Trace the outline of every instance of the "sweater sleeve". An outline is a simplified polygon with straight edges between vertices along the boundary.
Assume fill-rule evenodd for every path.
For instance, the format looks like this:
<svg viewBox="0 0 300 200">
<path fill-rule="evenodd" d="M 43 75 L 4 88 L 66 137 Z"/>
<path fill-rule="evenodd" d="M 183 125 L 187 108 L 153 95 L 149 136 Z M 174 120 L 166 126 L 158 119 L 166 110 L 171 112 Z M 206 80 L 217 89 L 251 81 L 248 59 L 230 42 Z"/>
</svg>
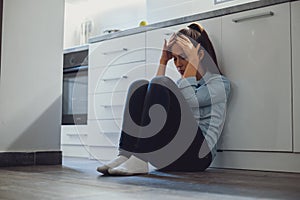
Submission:
<svg viewBox="0 0 300 200">
<path fill-rule="evenodd" d="M 197 83 L 196 77 L 189 77 L 187 78 L 182 78 L 177 81 L 178 88 L 179 88 L 185 99 L 190 106 L 191 107 L 199 107 L 198 100 L 196 95 L 196 91 L 198 82 Z"/>
<path fill-rule="evenodd" d="M 187 102 L 189 103 L 191 107 L 205 107 L 210 105 L 214 103 L 224 102 L 228 102 L 227 101 L 230 91 L 230 82 L 224 77 L 220 75 L 216 75 L 216 76 L 211 77 L 204 82 L 203 84 L 198 87 L 198 83 L 196 79 L 196 77 L 191 77 L 179 79 L 177 83 L 179 88 Z"/>
</svg>

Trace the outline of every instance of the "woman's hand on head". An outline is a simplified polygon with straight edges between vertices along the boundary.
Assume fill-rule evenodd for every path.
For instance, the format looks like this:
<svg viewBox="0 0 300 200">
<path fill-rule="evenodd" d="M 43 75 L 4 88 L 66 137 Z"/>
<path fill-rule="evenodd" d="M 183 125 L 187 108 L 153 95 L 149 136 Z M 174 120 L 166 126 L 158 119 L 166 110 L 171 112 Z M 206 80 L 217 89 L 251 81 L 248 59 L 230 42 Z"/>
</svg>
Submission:
<svg viewBox="0 0 300 200">
<path fill-rule="evenodd" d="M 186 60 L 196 68 L 198 68 L 201 60 L 202 60 L 204 52 L 202 51 L 200 51 L 200 43 L 198 43 L 196 47 L 195 47 L 189 39 L 185 36 L 181 34 L 182 35 L 177 36 L 176 39 L 176 44 L 180 47 L 181 47 L 184 52 L 186 56 Z"/>
<path fill-rule="evenodd" d="M 174 44 L 174 41 L 175 35 L 173 34 L 170 39 L 168 43 L 166 39 L 165 38 L 163 46 L 162 53 L 160 60 L 160 64 L 166 65 L 171 58 L 172 60 L 172 54 L 170 48 L 172 44 L 173 42 Z"/>
</svg>

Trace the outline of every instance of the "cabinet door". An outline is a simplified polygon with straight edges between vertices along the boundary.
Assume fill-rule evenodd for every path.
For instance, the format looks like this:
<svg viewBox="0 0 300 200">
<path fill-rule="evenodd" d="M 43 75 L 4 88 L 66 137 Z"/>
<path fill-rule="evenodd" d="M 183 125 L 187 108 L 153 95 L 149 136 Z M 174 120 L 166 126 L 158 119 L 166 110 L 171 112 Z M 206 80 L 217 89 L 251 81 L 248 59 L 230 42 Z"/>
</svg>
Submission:
<svg viewBox="0 0 300 200">
<path fill-rule="evenodd" d="M 221 65 L 222 61 L 221 54 L 222 49 L 221 46 L 221 25 L 221 17 L 217 17 L 219 18 L 215 18 L 204 20 L 199 21 L 199 22 L 207 32 L 212 43 L 217 57 L 218 64 Z"/>
<path fill-rule="evenodd" d="M 225 150 L 247 150 L 270 151 L 292 151 L 291 86 L 291 61 L 290 38 L 290 8 L 289 3 L 277 5 L 230 15 L 222 17 L 222 66 L 224 74 L 231 80 L 232 92 L 228 110 L 226 122 L 220 143 L 219 148 Z"/>
<path fill-rule="evenodd" d="M 293 69 L 292 67 L 293 77 L 293 94 L 294 98 L 293 101 L 294 103 L 293 108 L 294 120 L 293 118 L 294 124 L 294 151 L 296 152 L 300 152 L 300 123 L 299 125 L 300 117 L 300 76 L 299 78 L 300 70 L 300 56 L 299 58 L 300 50 L 300 42 L 299 38 L 300 32 L 300 1 L 296 1 L 298 2 L 292 2 L 291 10 L 292 36 L 292 63 Z"/>
</svg>

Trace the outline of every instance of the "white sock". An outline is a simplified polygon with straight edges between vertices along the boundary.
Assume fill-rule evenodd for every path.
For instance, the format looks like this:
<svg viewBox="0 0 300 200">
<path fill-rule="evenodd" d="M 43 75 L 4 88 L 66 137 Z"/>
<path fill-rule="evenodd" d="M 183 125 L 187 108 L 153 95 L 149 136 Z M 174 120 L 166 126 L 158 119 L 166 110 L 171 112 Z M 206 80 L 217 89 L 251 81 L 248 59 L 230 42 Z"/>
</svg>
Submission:
<svg viewBox="0 0 300 200">
<path fill-rule="evenodd" d="M 120 165 L 126 161 L 127 159 L 128 161 L 128 158 L 124 156 L 121 155 L 116 158 L 108 162 L 97 168 L 97 171 L 102 173 L 105 174 L 107 173 L 108 169 L 116 167 Z"/>
<path fill-rule="evenodd" d="M 122 155 L 117 156 L 115 159 L 114 159 L 104 164 L 107 166 L 111 168 L 117 167 L 118 166 L 128 160 L 128 158 Z"/>
<path fill-rule="evenodd" d="M 148 173 L 149 169 L 148 167 L 148 163 L 132 155 L 128 160 L 124 162 L 120 165 L 114 168 L 111 168 L 108 170 L 109 174 L 116 175 L 128 175 L 143 174 Z"/>
</svg>

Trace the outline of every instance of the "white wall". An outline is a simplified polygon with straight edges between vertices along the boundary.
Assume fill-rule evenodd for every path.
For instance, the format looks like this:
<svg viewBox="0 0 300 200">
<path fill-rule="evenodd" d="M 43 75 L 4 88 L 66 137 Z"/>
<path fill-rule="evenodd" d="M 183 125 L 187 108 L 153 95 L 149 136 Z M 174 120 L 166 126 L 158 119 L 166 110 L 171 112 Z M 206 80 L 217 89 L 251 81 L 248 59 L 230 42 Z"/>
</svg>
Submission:
<svg viewBox="0 0 300 200">
<path fill-rule="evenodd" d="M 103 34 L 103 31 L 109 29 L 119 29 L 123 30 L 136 27 L 138 26 L 140 21 L 146 19 L 146 0 L 103 0 L 66 0 L 65 9 L 65 23 L 64 44 L 64 48 L 80 45 L 80 39 L 81 23 L 87 20 L 92 20 L 94 25 L 91 33 L 91 37 Z"/>
<path fill-rule="evenodd" d="M 63 27 L 64 7 L 64 1 L 60 0 L 4 0 L 4 11 L 2 45 L 2 62 L 0 84 L 0 152 L 35 151 L 60 150 L 60 132 L 61 110 L 62 74 Z"/>
<path fill-rule="evenodd" d="M 149 23 L 154 23 L 181 17 L 200 13 L 214 10 L 232 6 L 246 3 L 250 2 L 259 1 L 257 0 L 234 0 L 214 5 L 214 0 L 147 0 L 147 19 Z"/>
</svg>

